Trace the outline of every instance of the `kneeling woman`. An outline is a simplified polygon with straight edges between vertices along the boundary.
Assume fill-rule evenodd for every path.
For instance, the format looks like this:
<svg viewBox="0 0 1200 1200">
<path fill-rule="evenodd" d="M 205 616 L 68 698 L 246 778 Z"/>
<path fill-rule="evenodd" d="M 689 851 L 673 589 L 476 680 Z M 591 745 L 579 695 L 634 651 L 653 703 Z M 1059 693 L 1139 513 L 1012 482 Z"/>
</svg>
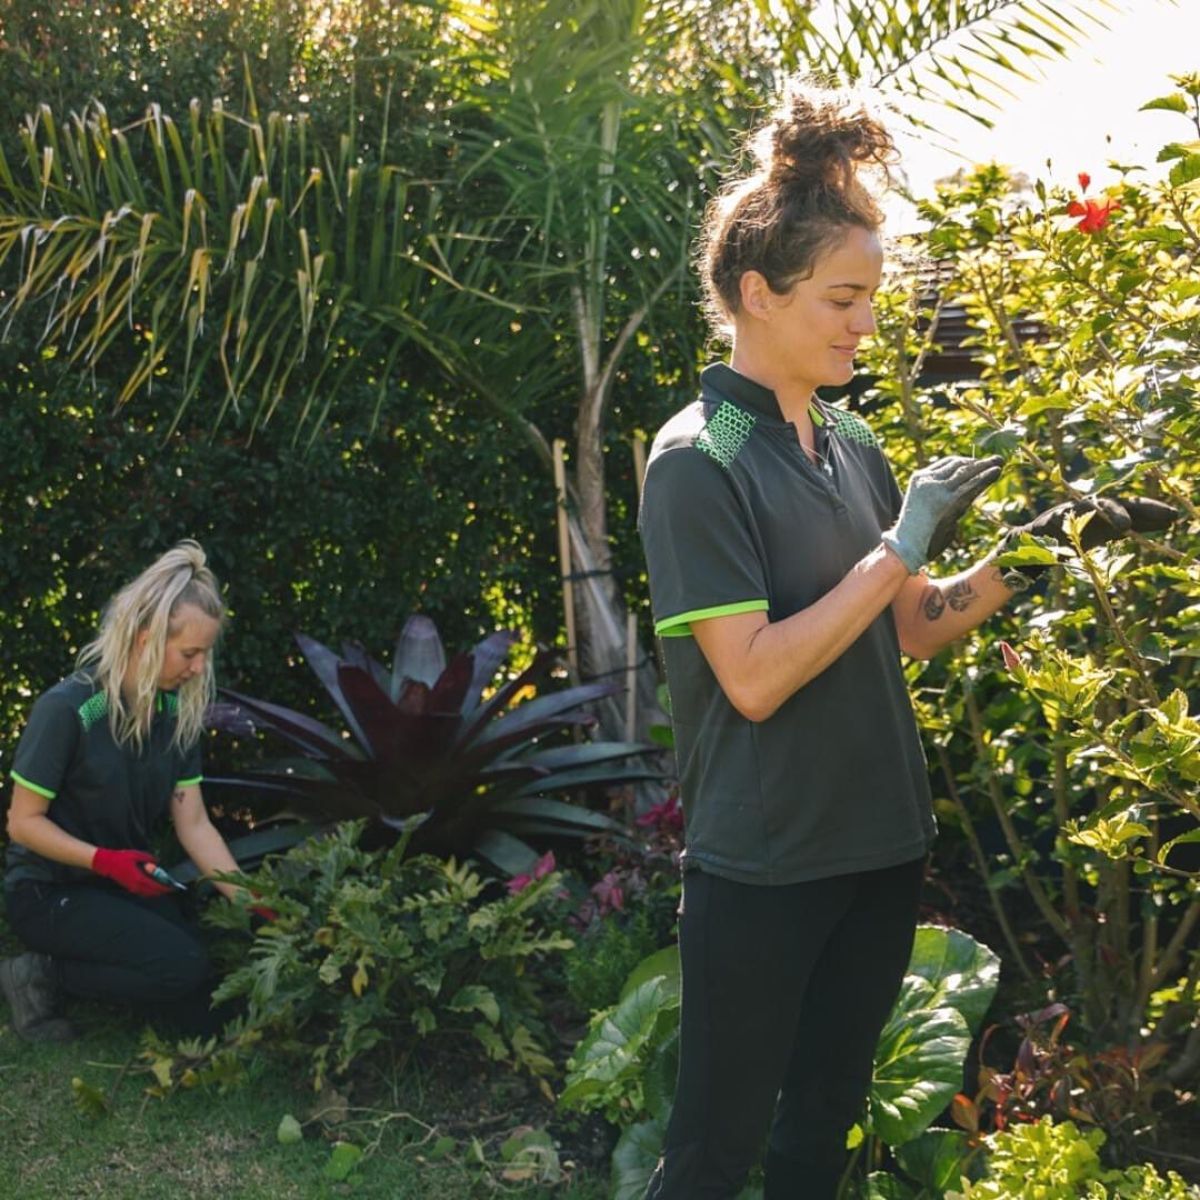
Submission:
<svg viewBox="0 0 1200 1200">
<path fill-rule="evenodd" d="M 225 616 L 218 585 L 198 544 L 185 540 L 164 555 L 109 601 L 97 639 L 81 652 L 76 672 L 45 692 L 34 705 L 14 759 L 5 886 L 8 922 L 31 952 L 0 963 L 0 986 L 9 1002 L 15 1032 L 28 1040 L 66 1040 L 72 1030 L 55 1012 L 58 993 L 130 1006 L 185 1033 L 213 1032 L 220 1022 L 210 1007 L 213 973 L 193 918 L 175 890 L 150 876 L 156 865 L 150 846 L 169 814 L 179 841 L 201 873 L 237 870 L 222 836 L 210 822 L 201 795 L 200 739 L 204 710 L 214 690 L 212 652 Z M 215 886 L 231 898 L 238 890 L 220 881 Z"/>
</svg>

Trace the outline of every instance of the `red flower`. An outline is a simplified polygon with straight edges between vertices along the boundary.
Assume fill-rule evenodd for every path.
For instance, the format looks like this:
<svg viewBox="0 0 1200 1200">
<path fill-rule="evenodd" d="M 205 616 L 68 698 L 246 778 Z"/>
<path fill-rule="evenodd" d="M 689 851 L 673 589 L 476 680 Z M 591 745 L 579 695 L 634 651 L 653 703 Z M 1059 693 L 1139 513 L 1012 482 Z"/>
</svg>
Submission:
<svg viewBox="0 0 1200 1200">
<path fill-rule="evenodd" d="M 532 883 L 543 878 L 555 870 L 556 864 L 553 851 L 550 851 L 536 861 L 531 873 L 518 874 L 508 881 L 506 886 L 509 893 L 514 895 L 522 891 Z"/>
<path fill-rule="evenodd" d="M 652 806 L 643 814 L 635 819 L 637 825 L 644 828 L 654 828 L 661 832 L 679 832 L 683 830 L 684 819 L 677 795 L 673 794 L 661 802 Z"/>
<path fill-rule="evenodd" d="M 1092 234 L 1098 232 L 1104 228 L 1113 212 L 1121 206 L 1111 198 L 1100 201 L 1087 199 L 1083 201 L 1072 201 L 1067 208 L 1068 215 L 1081 218 L 1076 228 L 1085 233 Z"/>
<path fill-rule="evenodd" d="M 1080 172 L 1077 177 L 1081 190 L 1085 191 L 1090 187 L 1091 178 L 1089 174 L 1085 172 Z"/>
</svg>

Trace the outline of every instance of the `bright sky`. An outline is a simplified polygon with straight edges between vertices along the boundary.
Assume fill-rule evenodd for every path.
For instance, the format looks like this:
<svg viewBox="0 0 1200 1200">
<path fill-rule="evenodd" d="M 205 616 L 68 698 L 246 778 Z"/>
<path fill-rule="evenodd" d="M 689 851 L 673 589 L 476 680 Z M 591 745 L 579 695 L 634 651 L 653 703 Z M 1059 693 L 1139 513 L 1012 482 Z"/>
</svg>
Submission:
<svg viewBox="0 0 1200 1200">
<path fill-rule="evenodd" d="M 1200 71 L 1200 0 L 1123 0 L 1122 12 L 1105 14 L 1097 4 L 1096 11 L 1109 25 L 1072 50 L 1068 59 L 1041 62 L 1041 79 L 1030 82 L 1011 77 L 1006 81 L 1016 97 L 991 114 L 995 125 L 990 131 L 964 117 L 943 112 L 938 118 L 939 129 L 957 139 L 953 148 L 969 163 L 997 160 L 1033 177 L 1073 186 L 1080 170 L 1091 174 L 1093 191 L 1117 178 L 1107 165 L 1110 160 L 1144 165 L 1158 175 L 1167 169 L 1154 163 L 1159 148 L 1167 141 L 1189 139 L 1189 124 L 1181 115 L 1162 111 L 1138 112 L 1143 102 L 1175 90 L 1167 75 Z M 930 144 L 902 135 L 903 163 L 916 195 L 929 194 L 936 179 L 953 173 L 965 160 Z M 913 225 L 899 208 L 889 224 L 894 231 Z"/>
</svg>

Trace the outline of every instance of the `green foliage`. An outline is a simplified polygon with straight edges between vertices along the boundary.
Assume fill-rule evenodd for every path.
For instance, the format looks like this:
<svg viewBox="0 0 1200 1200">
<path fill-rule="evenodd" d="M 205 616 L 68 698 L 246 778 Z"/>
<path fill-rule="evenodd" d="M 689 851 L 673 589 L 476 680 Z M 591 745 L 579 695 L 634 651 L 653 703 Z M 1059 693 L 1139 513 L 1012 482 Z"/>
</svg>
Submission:
<svg viewBox="0 0 1200 1200">
<path fill-rule="evenodd" d="M 565 980 L 568 993 L 581 1010 L 587 1013 L 610 1006 L 617 1000 L 625 980 L 639 963 L 654 951 L 656 943 L 656 931 L 652 913 L 645 907 L 641 907 L 623 918 L 618 915 L 599 921 L 577 940 L 576 951 L 565 959 Z"/>
<path fill-rule="evenodd" d="M 999 983 L 999 957 L 959 930 L 925 926 L 918 928 L 909 968 L 898 998 L 876 1048 L 872 1085 L 869 1093 L 867 1128 L 890 1146 L 902 1146 L 924 1132 L 962 1086 L 962 1071 L 972 1034 L 978 1030 Z"/>
<path fill-rule="evenodd" d="M 349 821 L 327 836 L 311 840 L 264 866 L 252 880 L 260 902 L 278 912 L 278 919 L 259 928 L 251 947 L 221 984 L 216 1000 L 239 1000 L 248 1005 L 241 1032 L 253 1031 L 310 1056 L 314 1086 L 349 1069 L 361 1056 L 390 1038 L 470 1037 L 487 1058 L 543 1077 L 552 1067 L 538 1039 L 540 1003 L 535 974 L 526 969 L 545 956 L 571 948 L 573 942 L 543 924 L 560 879 L 551 873 L 515 894 L 494 894 L 470 865 L 423 856 L 405 859 L 403 841 L 384 853 L 360 848 L 361 823 Z M 218 926 L 245 929 L 247 914 L 232 904 L 212 907 L 209 919 Z"/>
<path fill-rule="evenodd" d="M 909 669 L 918 718 L 934 757 L 939 817 L 988 883 L 986 895 L 1013 967 L 1032 984 L 1031 942 L 1044 959 L 1067 955 L 1057 990 L 1100 1046 L 1137 1038 L 1151 993 L 1195 967 L 1192 934 L 1198 919 L 1195 783 L 1200 766 L 1194 681 L 1200 548 L 1194 481 L 1200 458 L 1195 388 L 1200 365 L 1200 290 L 1196 285 L 1200 191 L 1181 175 L 1155 182 L 1131 166 L 1104 195 L 1026 185 L 989 165 L 944 183 L 922 209 L 930 227 L 917 246 L 932 262 L 919 287 L 908 281 L 880 303 L 880 334 L 868 352 L 874 383 L 863 398 L 900 477 L 940 454 L 1000 451 L 1008 463 L 1001 479 L 964 522 L 959 549 L 934 571 L 945 574 L 978 559 L 1008 528 L 1069 499 L 1143 497 L 1171 503 L 1182 515 L 1167 533 L 1135 535 L 1099 548 L 1084 548 L 1086 526 L 1067 522 L 1065 548 L 1026 536 L 999 561 L 1050 564 L 1038 584 L 951 652 Z M 949 317 L 967 321 L 967 342 L 978 378 L 925 385 L 920 373 Z M 1179 126 L 1166 160 L 1184 166 L 1197 133 L 1197 79 L 1182 75 L 1173 80 L 1185 103 L 1158 104 L 1148 120 Z M 1193 1018 L 1194 1005 L 1160 1025 L 1156 1036 L 1166 1040 Z"/>
<path fill-rule="evenodd" d="M 1152 1165 L 1136 1166 L 1121 1170 L 1104 1170 L 1098 1152 L 1106 1137 L 1100 1129 L 1083 1133 L 1070 1121 L 1055 1125 L 1048 1117 L 1035 1123 L 1020 1125 L 986 1138 L 989 1153 L 986 1178 L 977 1182 L 963 1182 L 961 1191 L 947 1191 L 947 1200 L 1070 1200 L 1194 1200 L 1200 1193 L 1172 1171 L 1164 1179 Z"/>
<path fill-rule="evenodd" d="M 905 1165 L 920 1184 L 929 1186 L 970 1157 L 962 1136 L 943 1130 L 939 1138 L 917 1141 L 962 1085 L 962 1073 L 973 1030 L 978 1030 L 998 984 L 999 960 L 989 949 L 957 930 L 922 925 L 918 930 L 908 975 L 876 1051 L 874 1073 L 868 1101 L 868 1128 L 877 1138 L 906 1151 Z M 635 1195 L 652 1171 L 673 1097 L 678 1058 L 680 967 L 677 947 L 669 947 L 647 958 L 630 974 L 618 1004 L 593 1016 L 588 1033 L 572 1053 L 560 1105 L 582 1112 L 599 1111 L 624 1130 L 614 1153 L 614 1194 Z M 862 1142 L 863 1128 L 855 1128 L 856 1141 Z"/>
<path fill-rule="evenodd" d="M 418 608 L 436 614 L 446 639 L 467 645 L 499 625 L 543 632 L 552 641 L 562 602 L 542 565 L 553 555 L 553 480 L 526 460 L 512 438 L 474 412 L 435 399 L 418 384 L 368 442 L 366 418 L 346 424 L 331 421 L 306 450 L 293 445 L 290 431 L 275 425 L 248 440 L 248 423 L 231 420 L 220 437 L 190 424 L 163 439 L 175 402 L 168 384 L 113 415 L 110 392 L 89 393 L 86 382 L 64 373 L 59 359 L 33 350 L 35 331 L 18 321 L 0 347 L 0 492 L 0 634 L 10 666 L 0 683 L 0 758 L 8 763 L 32 698 L 68 673 L 75 651 L 92 637 L 102 603 L 150 560 L 185 535 L 201 540 L 224 587 L 232 618 L 218 651 L 218 680 L 327 719 L 334 711 L 316 707 L 307 669 L 287 650 L 288 632 L 302 627 L 320 638 L 351 634 L 377 653 L 393 646 L 403 615 Z M 219 739 L 205 751 L 208 764 L 227 765 L 233 751 Z M 245 767 L 246 744 L 236 752 Z"/>
</svg>

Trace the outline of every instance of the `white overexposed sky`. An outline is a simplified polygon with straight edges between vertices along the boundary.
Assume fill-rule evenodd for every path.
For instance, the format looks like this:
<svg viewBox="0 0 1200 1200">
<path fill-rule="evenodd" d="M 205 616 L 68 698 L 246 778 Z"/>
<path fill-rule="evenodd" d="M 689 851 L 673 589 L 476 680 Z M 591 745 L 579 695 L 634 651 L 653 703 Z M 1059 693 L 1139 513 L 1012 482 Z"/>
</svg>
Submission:
<svg viewBox="0 0 1200 1200">
<path fill-rule="evenodd" d="M 1068 59 L 1042 61 L 1033 65 L 1034 82 L 1007 75 L 1003 80 L 1016 99 L 1005 97 L 999 110 L 988 111 L 995 127 L 989 130 L 965 117 L 944 109 L 933 112 L 937 128 L 955 153 L 937 146 L 927 134 L 918 138 L 897 129 L 905 167 L 914 195 L 928 195 L 935 180 L 953 173 L 959 166 L 997 160 L 1028 176 L 1074 187 L 1079 171 L 1091 174 L 1093 192 L 1118 178 L 1107 165 L 1111 160 L 1142 165 L 1157 177 L 1167 168 L 1154 162 L 1159 148 L 1168 141 L 1195 139 L 1195 130 L 1181 114 L 1159 111 L 1139 112 L 1145 101 L 1175 90 L 1167 75 L 1200 71 L 1200 0 L 1123 0 L 1121 12 L 1108 13 L 1098 4 L 1094 11 L 1107 25 L 1070 50 Z M 901 204 L 889 213 L 892 231 L 914 225 Z"/>
</svg>

